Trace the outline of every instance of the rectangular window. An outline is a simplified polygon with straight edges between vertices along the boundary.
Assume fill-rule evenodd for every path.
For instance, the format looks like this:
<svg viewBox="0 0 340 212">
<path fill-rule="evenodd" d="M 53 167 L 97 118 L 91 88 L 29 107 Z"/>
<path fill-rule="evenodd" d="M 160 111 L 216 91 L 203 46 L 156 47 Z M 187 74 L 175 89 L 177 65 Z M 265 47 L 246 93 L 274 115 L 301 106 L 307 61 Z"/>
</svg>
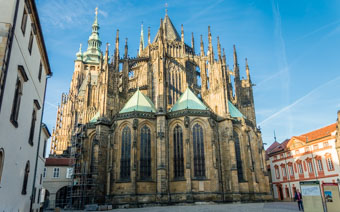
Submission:
<svg viewBox="0 0 340 212">
<path fill-rule="evenodd" d="M 40 202 L 41 188 L 40 190 L 39 188 L 38 194 L 37 203 L 41 203 Z"/>
<path fill-rule="evenodd" d="M 286 168 L 284 167 L 282 167 L 282 173 L 283 177 L 286 177 Z"/>
<path fill-rule="evenodd" d="M 31 124 L 30 132 L 29 137 L 28 143 L 33 146 L 34 134 L 35 129 L 36 117 L 36 109 L 34 108 L 32 113 Z"/>
<path fill-rule="evenodd" d="M 43 158 L 46 158 L 46 150 L 47 140 L 44 140 L 43 153 Z"/>
<path fill-rule="evenodd" d="M 324 148 L 329 146 L 329 143 L 328 142 L 324 142 L 323 145 Z"/>
<path fill-rule="evenodd" d="M 53 174 L 53 178 L 59 178 L 59 168 L 54 168 Z"/>
<path fill-rule="evenodd" d="M 318 144 L 314 144 L 316 145 L 313 145 L 313 149 L 315 150 L 319 149 L 319 148 Z"/>
<path fill-rule="evenodd" d="M 293 176 L 294 174 L 294 172 L 292 164 L 290 167 L 289 165 L 290 175 Z"/>
<path fill-rule="evenodd" d="M 38 77 L 39 82 L 41 82 L 42 70 L 42 63 L 40 62 L 39 70 Z"/>
<path fill-rule="evenodd" d="M 47 178 L 46 177 L 47 168 L 45 167 L 43 171 L 43 178 Z"/>
<path fill-rule="evenodd" d="M 321 160 L 317 160 L 318 168 L 319 171 L 323 171 L 322 161 Z"/>
<path fill-rule="evenodd" d="M 276 178 L 279 179 L 280 177 L 279 169 L 276 167 L 275 170 L 276 174 Z"/>
<path fill-rule="evenodd" d="M 303 168 L 301 163 L 298 164 L 299 173 L 302 174 L 303 174 Z"/>
<path fill-rule="evenodd" d="M 19 77 L 18 76 L 15 88 L 14 98 L 13 100 L 11 113 L 10 120 L 15 127 L 18 127 L 18 118 L 20 106 L 21 99 L 22 93 L 22 88 L 23 86 L 21 81 Z"/>
<path fill-rule="evenodd" d="M 312 162 L 308 162 L 309 173 L 312 173 L 313 171 Z"/>
<path fill-rule="evenodd" d="M 333 170 L 334 169 L 333 165 L 332 160 L 331 158 L 327 158 L 327 162 L 328 164 L 329 170 Z"/>
<path fill-rule="evenodd" d="M 21 25 L 21 29 L 24 36 L 25 34 L 25 33 L 27 22 L 28 15 L 25 7 L 24 9 L 22 19 Z"/>
<path fill-rule="evenodd" d="M 31 55 L 32 50 L 33 42 L 34 35 L 33 37 L 33 32 L 31 31 L 28 45 L 28 50 Z"/>
</svg>

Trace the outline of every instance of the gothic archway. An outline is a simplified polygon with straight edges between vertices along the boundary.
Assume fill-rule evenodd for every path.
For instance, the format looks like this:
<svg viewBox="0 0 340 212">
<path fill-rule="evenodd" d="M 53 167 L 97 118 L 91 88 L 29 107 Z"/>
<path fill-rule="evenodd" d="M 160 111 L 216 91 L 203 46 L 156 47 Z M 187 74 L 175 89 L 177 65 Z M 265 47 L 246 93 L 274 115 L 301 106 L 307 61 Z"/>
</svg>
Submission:
<svg viewBox="0 0 340 212">
<path fill-rule="evenodd" d="M 55 206 L 56 207 L 64 208 L 67 204 L 67 186 L 65 186 L 61 188 L 57 191 L 56 195 Z"/>
</svg>

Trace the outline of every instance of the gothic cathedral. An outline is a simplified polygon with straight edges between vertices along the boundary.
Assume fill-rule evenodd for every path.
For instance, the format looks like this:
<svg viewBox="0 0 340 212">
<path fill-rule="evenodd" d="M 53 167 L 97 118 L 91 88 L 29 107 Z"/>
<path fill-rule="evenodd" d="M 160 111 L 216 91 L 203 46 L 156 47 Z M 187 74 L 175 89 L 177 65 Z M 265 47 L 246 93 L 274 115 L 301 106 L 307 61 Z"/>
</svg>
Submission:
<svg viewBox="0 0 340 212">
<path fill-rule="evenodd" d="M 252 83 L 246 59 L 246 78 L 241 80 L 235 45 L 233 71 L 228 68 L 224 51 L 217 36 L 217 57 L 214 53 L 210 28 L 208 26 L 208 49 L 206 53 L 201 35 L 200 42 L 200 51 L 196 53 L 194 38 L 192 34 L 191 46 L 185 43 L 183 25 L 179 34 L 167 14 L 160 22 L 160 27 L 152 42 L 148 31 L 147 43 L 145 47 L 142 27 L 138 55 L 134 58 L 128 57 L 128 41 L 125 39 L 125 50 L 123 56 L 119 51 L 119 31 L 117 30 L 114 55 L 109 58 L 108 43 L 104 53 L 102 52 L 97 15 L 93 24 L 86 51 L 82 51 L 81 46 L 76 56 L 74 71 L 68 94 L 63 94 L 61 104 L 58 108 L 56 127 L 53 131 L 51 155 L 61 155 L 67 148 L 74 160 L 74 173 L 69 198 L 72 205 L 81 207 L 90 203 L 135 206 L 147 204 L 168 204 L 200 201 L 230 202 L 235 201 L 261 201 L 271 199 L 268 175 L 265 166 L 265 154 L 260 131 L 256 125 Z"/>
</svg>

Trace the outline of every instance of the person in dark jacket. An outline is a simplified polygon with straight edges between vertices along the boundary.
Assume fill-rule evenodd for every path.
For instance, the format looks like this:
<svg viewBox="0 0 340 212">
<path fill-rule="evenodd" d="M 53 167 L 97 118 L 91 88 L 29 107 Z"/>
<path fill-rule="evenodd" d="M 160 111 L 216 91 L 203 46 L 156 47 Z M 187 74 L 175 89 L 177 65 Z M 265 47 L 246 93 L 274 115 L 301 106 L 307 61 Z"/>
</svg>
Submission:
<svg viewBox="0 0 340 212">
<path fill-rule="evenodd" d="M 295 193 L 295 195 L 294 200 L 297 201 L 299 209 L 300 212 L 301 210 L 304 211 L 302 199 L 302 195 L 299 191 L 299 189 L 297 189 Z"/>
</svg>

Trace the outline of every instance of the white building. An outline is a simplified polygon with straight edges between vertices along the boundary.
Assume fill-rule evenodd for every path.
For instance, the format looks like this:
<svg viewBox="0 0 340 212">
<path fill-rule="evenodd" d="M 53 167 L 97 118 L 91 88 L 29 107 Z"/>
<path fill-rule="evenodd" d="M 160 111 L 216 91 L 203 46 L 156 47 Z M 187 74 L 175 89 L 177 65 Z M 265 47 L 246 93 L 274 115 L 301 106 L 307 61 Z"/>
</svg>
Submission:
<svg viewBox="0 0 340 212">
<path fill-rule="evenodd" d="M 39 149 L 39 144 L 44 145 L 40 138 L 42 114 L 44 102 L 47 79 L 52 74 L 50 68 L 36 6 L 34 0 L 0 0 L 0 211 L 29 211 L 32 206 L 31 201 L 34 190 L 33 187 L 35 177 L 34 175 L 36 168 L 37 152 Z"/>
<path fill-rule="evenodd" d="M 43 186 L 45 190 L 45 199 L 44 208 L 50 209 L 54 209 L 56 207 L 64 208 L 67 204 L 67 188 L 71 185 L 72 181 L 73 167 L 72 163 L 72 159 L 68 158 L 60 157 L 51 157 L 46 159 L 46 161 L 43 176 Z"/>
<path fill-rule="evenodd" d="M 37 166 L 35 177 L 34 191 L 33 192 L 32 207 L 33 211 L 40 211 L 39 209 L 43 206 L 44 200 L 44 194 L 43 181 L 43 177 L 45 168 L 45 164 L 46 158 L 45 160 L 46 150 L 46 145 L 48 140 L 51 136 L 50 132 L 45 124 L 42 124 L 41 128 L 41 135 L 40 142 L 41 142 L 39 150 L 37 157 L 38 157 L 37 164 L 36 168 Z"/>
<path fill-rule="evenodd" d="M 335 183 L 340 182 L 339 174 L 340 174 L 339 158 L 336 149 L 336 140 L 337 124 L 335 123 L 330 125 L 299 136 L 294 136 L 290 139 L 286 140 L 280 144 L 274 142 L 275 148 L 269 146 L 270 152 L 267 152 L 269 156 L 270 166 L 274 196 L 275 199 L 284 200 L 290 200 L 294 196 L 296 189 L 301 190 L 299 183 L 301 181 L 319 180 L 322 190 L 322 183 Z"/>
</svg>

